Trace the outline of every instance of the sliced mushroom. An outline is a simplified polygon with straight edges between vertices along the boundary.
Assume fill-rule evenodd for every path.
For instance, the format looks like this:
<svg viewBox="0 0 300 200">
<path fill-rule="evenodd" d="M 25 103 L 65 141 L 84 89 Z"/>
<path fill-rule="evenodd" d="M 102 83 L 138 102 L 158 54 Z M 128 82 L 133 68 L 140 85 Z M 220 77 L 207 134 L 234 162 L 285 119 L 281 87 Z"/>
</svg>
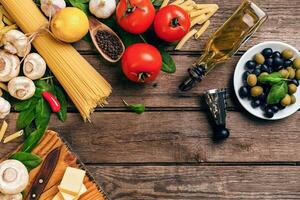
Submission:
<svg viewBox="0 0 300 200">
<path fill-rule="evenodd" d="M 21 193 L 16 194 L 11 195 L 5 194 L 0 194 L 0 200 L 22 200 L 23 197 Z"/>
<path fill-rule="evenodd" d="M 0 51 L 0 82 L 7 82 L 18 75 L 20 71 L 20 59 L 15 55 L 9 53 L 3 52 L 5 51 Z"/>
<path fill-rule="evenodd" d="M 46 63 L 45 61 L 39 54 L 35 53 L 31 53 L 27 55 L 24 61 L 23 67 L 23 71 L 25 75 L 26 76 L 32 80 L 35 80 L 40 78 L 44 76 L 46 69 Z"/>
<path fill-rule="evenodd" d="M 8 84 L 8 90 L 11 96 L 12 96 L 20 100 L 25 100 L 31 98 L 34 94 L 36 89 L 34 84 L 32 80 L 24 76 L 19 76 L 21 77 L 16 77 L 11 80 L 10 81 Z"/>
<path fill-rule="evenodd" d="M 29 181 L 29 177 L 28 172 L 26 168 L 20 161 L 14 160 L 6 160 L 0 164 L 0 191 L 1 193 L 11 195 L 21 193 L 26 187 Z"/>
<path fill-rule="evenodd" d="M 28 38 L 25 34 L 18 30 L 10 30 L 4 35 L 3 39 L 4 49 L 10 53 L 12 54 L 16 54 L 20 57 L 24 57 L 25 56 L 29 53 L 31 49 L 31 45 L 29 42 Z"/>
<path fill-rule="evenodd" d="M 0 119 L 4 119 L 10 112 L 11 107 L 10 103 L 6 100 L 4 98 L 0 97 Z M 1 197 L 0 199 L 1 200 Z"/>
</svg>

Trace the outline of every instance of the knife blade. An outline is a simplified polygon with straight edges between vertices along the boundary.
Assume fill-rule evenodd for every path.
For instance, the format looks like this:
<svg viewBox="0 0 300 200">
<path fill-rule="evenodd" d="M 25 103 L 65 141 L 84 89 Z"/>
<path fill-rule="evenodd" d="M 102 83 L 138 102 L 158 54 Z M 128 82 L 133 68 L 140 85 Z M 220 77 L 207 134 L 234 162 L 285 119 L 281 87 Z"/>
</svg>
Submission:
<svg viewBox="0 0 300 200">
<path fill-rule="evenodd" d="M 38 200 L 42 194 L 50 178 L 53 173 L 56 166 L 58 162 L 59 156 L 61 151 L 61 147 L 57 147 L 50 152 L 45 159 L 41 167 L 39 172 L 34 181 L 31 188 L 28 193 L 25 199 L 26 200 Z"/>
</svg>

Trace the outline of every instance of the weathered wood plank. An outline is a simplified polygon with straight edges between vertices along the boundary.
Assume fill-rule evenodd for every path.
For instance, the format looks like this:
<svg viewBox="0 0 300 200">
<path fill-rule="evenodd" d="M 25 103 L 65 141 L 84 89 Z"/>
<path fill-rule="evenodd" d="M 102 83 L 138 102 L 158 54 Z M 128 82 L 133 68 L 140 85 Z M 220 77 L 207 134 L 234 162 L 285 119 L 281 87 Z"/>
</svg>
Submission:
<svg viewBox="0 0 300 200">
<path fill-rule="evenodd" d="M 269 19 L 253 37 L 240 49 L 243 51 L 247 50 L 250 47 L 261 42 L 273 40 L 286 42 L 291 44 L 300 50 L 300 37 L 299 33 L 300 24 L 298 23 L 300 20 L 300 14 L 299 16 L 300 8 L 299 1 L 297 0 L 284 1 L 280 0 L 256 0 L 257 4 L 264 10 L 268 13 Z M 197 2 L 206 3 L 217 3 L 220 8 L 216 14 L 211 20 L 212 23 L 207 32 L 203 35 L 199 41 L 192 40 L 188 42 L 182 50 L 185 51 L 198 51 L 203 50 L 204 46 L 210 35 L 212 33 L 225 22 L 227 18 L 231 15 L 240 3 L 240 0 L 227 0 L 225 4 L 223 0 L 213 0 L 202 2 L 204 1 L 197 0 Z M 84 41 L 81 42 L 74 45 L 79 51 L 94 51 L 90 44 Z"/>
<path fill-rule="evenodd" d="M 300 199 L 300 173 L 299 166 L 263 166 L 259 167 L 225 166 L 214 167 L 196 166 L 151 166 L 131 167 L 101 166 L 89 166 L 89 168 L 95 176 L 98 181 L 103 183 L 105 189 L 112 199 L 118 200 L 127 199 L 143 200 L 166 199 L 188 200 L 211 199 L 276 199 L 280 200 L 287 199 Z"/>
<path fill-rule="evenodd" d="M 151 163 L 155 162 L 159 163 L 163 162 L 170 163 L 174 162 L 179 163 L 218 162 L 300 162 L 300 137 L 298 124 L 300 117 L 300 112 L 287 119 L 275 122 L 269 122 L 258 120 L 246 114 L 238 112 L 228 112 L 228 127 L 231 131 L 231 137 L 222 143 L 214 143 L 211 139 L 213 132 L 210 124 L 207 118 L 207 112 L 192 112 L 147 112 L 141 115 L 125 112 L 98 112 L 93 115 L 93 123 L 84 123 L 78 113 L 69 114 L 67 122 L 62 124 L 53 116 L 49 128 L 61 133 L 70 143 L 73 148 L 86 163 Z M 0 158 L 11 151 L 20 143 L 6 144 L 8 145 L 1 144 Z M 8 135 L 14 131 L 17 114 L 13 113 L 8 117 L 9 127 Z"/>
</svg>

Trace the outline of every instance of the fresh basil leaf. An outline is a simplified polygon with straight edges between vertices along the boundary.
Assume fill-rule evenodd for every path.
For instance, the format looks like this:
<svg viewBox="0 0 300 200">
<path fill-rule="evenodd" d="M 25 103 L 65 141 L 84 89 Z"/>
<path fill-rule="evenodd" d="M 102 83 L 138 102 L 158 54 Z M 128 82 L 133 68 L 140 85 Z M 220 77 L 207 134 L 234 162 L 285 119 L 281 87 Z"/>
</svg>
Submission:
<svg viewBox="0 0 300 200">
<path fill-rule="evenodd" d="M 156 7 L 160 7 L 162 5 L 163 1 L 164 0 L 152 0 L 152 4 Z"/>
<path fill-rule="evenodd" d="M 276 84 L 284 80 L 286 80 L 282 77 L 281 73 L 277 72 L 274 72 L 274 73 L 267 75 L 261 75 L 258 77 L 258 81 L 261 83 L 265 84 L 269 83 L 267 84 Z"/>
<path fill-rule="evenodd" d="M 52 85 L 47 83 L 46 81 L 42 80 L 38 80 L 34 82 L 36 83 L 35 84 L 36 88 L 39 88 L 37 92 L 41 92 L 45 91 L 53 93 L 54 91 L 54 89 Z"/>
<path fill-rule="evenodd" d="M 41 93 L 43 92 L 43 89 L 39 88 L 36 88 L 35 92 L 34 97 L 41 98 L 42 97 Z"/>
<path fill-rule="evenodd" d="M 27 109 L 31 106 L 34 99 L 35 98 L 30 98 L 30 99 L 18 102 L 19 103 L 16 103 L 14 107 L 16 111 L 22 111 Z"/>
<path fill-rule="evenodd" d="M 35 107 L 36 106 L 30 106 L 28 109 L 21 111 L 18 117 L 16 125 L 18 129 L 24 129 L 26 127 L 34 120 L 35 116 Z M 34 105 L 35 101 L 36 102 L 35 100 L 33 104 Z"/>
<path fill-rule="evenodd" d="M 35 123 L 37 128 L 43 127 L 47 127 L 48 124 L 50 119 L 51 113 L 51 109 L 48 103 L 42 98 L 40 98 L 37 103 L 36 108 L 36 114 Z"/>
<path fill-rule="evenodd" d="M 88 15 L 90 14 L 89 9 L 89 5 L 85 2 L 87 1 L 79 0 L 68 0 L 69 2 L 72 6 L 80 9 Z"/>
<path fill-rule="evenodd" d="M 66 97 L 63 91 L 59 86 L 55 86 L 55 94 L 60 104 L 61 108 L 59 112 L 57 113 L 56 113 L 60 121 L 65 122 L 67 118 L 67 108 L 68 104 L 66 98 Z"/>
<path fill-rule="evenodd" d="M 24 128 L 24 133 L 25 139 L 28 138 L 31 133 L 35 131 L 35 127 L 34 123 L 31 123 L 31 124 Z"/>
<path fill-rule="evenodd" d="M 34 154 L 23 152 L 18 152 L 14 154 L 9 158 L 12 159 L 17 160 L 24 164 L 28 170 L 29 171 L 37 167 L 41 164 L 42 160 L 40 157 Z"/>
<path fill-rule="evenodd" d="M 141 104 L 129 104 L 124 100 L 122 100 L 125 106 L 130 110 L 138 114 L 143 114 L 141 113 L 145 112 L 145 105 Z"/>
<path fill-rule="evenodd" d="M 41 139 L 43 137 L 44 133 L 45 132 L 47 127 L 41 127 L 39 128 L 30 134 L 26 140 L 25 140 L 23 144 L 22 149 L 23 152 L 27 152 L 29 153 L 34 149 Z"/>
<path fill-rule="evenodd" d="M 286 81 L 282 81 L 272 86 L 267 98 L 267 104 L 276 104 L 278 103 L 284 98 L 288 91 L 288 85 Z"/>
<path fill-rule="evenodd" d="M 170 73 L 175 73 L 176 71 L 176 67 L 175 63 L 173 59 L 168 52 L 166 52 L 163 48 L 159 48 L 159 50 L 161 54 L 163 63 L 161 71 L 162 70 L 163 72 Z"/>
</svg>

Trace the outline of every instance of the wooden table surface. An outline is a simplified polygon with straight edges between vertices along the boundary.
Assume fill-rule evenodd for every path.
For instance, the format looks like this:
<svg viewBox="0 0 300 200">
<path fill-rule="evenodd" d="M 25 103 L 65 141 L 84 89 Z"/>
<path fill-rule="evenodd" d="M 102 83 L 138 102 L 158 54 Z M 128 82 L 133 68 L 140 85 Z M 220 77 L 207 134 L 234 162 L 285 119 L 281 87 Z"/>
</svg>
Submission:
<svg viewBox="0 0 300 200">
<path fill-rule="evenodd" d="M 82 42 L 75 45 L 78 50 L 111 84 L 113 88 L 113 93 L 107 106 L 103 109 L 97 109 L 93 116 L 92 123 L 84 123 L 74 107 L 70 106 L 67 123 L 62 124 L 53 116 L 49 128 L 61 133 L 69 142 L 96 178 L 104 187 L 111 199 L 183 199 L 300 199 L 300 132 L 299 127 L 300 111 L 287 119 L 274 122 L 262 121 L 251 116 L 240 106 L 232 93 L 229 102 L 229 110 L 227 119 L 228 127 L 231 131 L 231 137 L 222 143 L 215 143 L 211 140 L 212 132 L 211 125 L 207 119 L 207 109 L 200 97 L 202 92 L 208 89 L 226 87 L 232 92 L 232 77 L 235 66 L 242 54 L 250 47 L 263 41 L 274 40 L 286 42 L 300 49 L 300 7 L 299 0 L 257 0 L 258 4 L 269 14 L 269 20 L 243 47 L 232 60 L 214 70 L 199 86 L 189 92 L 180 92 L 177 88 L 179 84 L 187 74 L 186 70 L 201 53 L 210 33 L 222 24 L 233 12 L 241 0 L 213 0 L 206 3 L 215 2 L 221 7 L 212 20 L 211 26 L 200 41 L 190 41 L 181 52 L 171 52 L 177 64 L 177 72 L 171 75 L 162 73 L 154 84 L 138 85 L 129 82 L 123 77 L 119 66 L 111 66 L 104 62 L 93 48 L 87 42 Z M 147 112 L 141 115 L 135 114 L 127 111 L 122 104 L 121 97 L 130 103 L 144 103 L 147 107 Z M 21 140 L 1 147 L 0 156 L 3 156 L 16 148 Z M 12 113 L 9 117 L 10 131 L 14 130 L 17 113 Z"/>
</svg>

